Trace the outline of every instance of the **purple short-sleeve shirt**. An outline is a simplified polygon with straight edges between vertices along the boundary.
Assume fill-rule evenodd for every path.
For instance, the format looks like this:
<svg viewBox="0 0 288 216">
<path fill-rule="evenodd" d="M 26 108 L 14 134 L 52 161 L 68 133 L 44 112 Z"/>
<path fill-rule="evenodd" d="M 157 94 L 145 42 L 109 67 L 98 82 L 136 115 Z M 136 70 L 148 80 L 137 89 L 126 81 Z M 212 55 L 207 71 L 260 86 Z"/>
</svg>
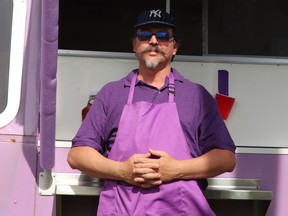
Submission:
<svg viewBox="0 0 288 216">
<path fill-rule="evenodd" d="M 175 100 L 182 128 L 192 156 L 197 157 L 215 148 L 228 150 L 235 152 L 236 147 L 221 117 L 215 100 L 204 87 L 185 78 L 178 72 L 172 68 L 175 80 Z M 118 81 L 112 82 L 107 84 L 99 91 L 89 112 L 72 141 L 72 147 L 81 146 L 89 146 L 97 150 L 105 155 L 109 154 L 117 133 L 119 121 L 124 107 L 127 102 L 130 84 L 132 76 L 138 70 L 134 70 L 125 77 Z M 139 80 L 136 84 L 133 100 L 133 102 L 144 101 L 155 103 L 155 104 L 168 102 L 168 76 L 164 85 L 160 90 Z"/>
</svg>

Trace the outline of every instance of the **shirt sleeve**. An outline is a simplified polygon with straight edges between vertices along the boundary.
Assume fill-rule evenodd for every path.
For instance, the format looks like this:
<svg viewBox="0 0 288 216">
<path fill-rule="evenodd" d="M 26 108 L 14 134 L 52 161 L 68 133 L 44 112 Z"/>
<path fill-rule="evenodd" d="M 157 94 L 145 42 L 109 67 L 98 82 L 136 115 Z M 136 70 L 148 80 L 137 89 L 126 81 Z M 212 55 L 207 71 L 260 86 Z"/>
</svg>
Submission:
<svg viewBox="0 0 288 216">
<path fill-rule="evenodd" d="M 72 140 L 72 147 L 81 146 L 88 146 L 93 148 L 103 153 L 103 145 L 102 145 L 104 138 L 104 131 L 107 117 L 106 117 L 104 104 L 96 95 L 96 97 L 88 113 L 75 136 Z"/>
<path fill-rule="evenodd" d="M 231 137 L 229 132 L 221 116 L 215 99 L 203 88 L 202 96 L 199 101 L 200 105 L 200 120 L 201 118 L 200 124 L 198 130 L 199 142 L 199 146 L 202 152 L 205 153 L 211 150 L 216 148 L 229 150 L 235 152 L 236 148 L 234 142 Z"/>
</svg>

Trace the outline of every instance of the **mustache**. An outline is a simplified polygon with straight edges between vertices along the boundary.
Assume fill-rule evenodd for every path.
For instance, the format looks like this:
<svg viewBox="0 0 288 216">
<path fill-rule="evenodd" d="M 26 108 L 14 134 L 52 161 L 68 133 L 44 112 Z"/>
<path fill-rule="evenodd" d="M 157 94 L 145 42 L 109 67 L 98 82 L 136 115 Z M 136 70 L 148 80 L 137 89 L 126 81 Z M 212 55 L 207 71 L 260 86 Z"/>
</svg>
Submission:
<svg viewBox="0 0 288 216">
<path fill-rule="evenodd" d="M 151 52 L 153 50 L 159 53 L 164 55 L 165 53 L 162 49 L 157 46 L 150 45 L 141 53 L 143 54 L 147 52 Z"/>
</svg>

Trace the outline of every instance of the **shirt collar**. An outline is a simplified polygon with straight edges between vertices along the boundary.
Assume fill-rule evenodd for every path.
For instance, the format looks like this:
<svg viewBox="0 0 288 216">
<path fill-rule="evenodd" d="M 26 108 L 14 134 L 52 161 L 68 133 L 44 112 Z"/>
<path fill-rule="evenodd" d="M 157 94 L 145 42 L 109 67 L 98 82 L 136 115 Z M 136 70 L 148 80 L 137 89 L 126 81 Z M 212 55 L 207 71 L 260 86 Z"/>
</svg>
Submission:
<svg viewBox="0 0 288 216">
<path fill-rule="evenodd" d="M 132 77 L 134 73 L 138 73 L 138 69 L 135 69 L 133 70 L 127 75 L 125 79 L 124 86 L 127 87 L 125 86 L 129 87 L 131 83 Z M 174 75 L 175 82 L 183 83 L 184 81 L 184 77 L 175 69 L 173 68 L 171 69 Z M 141 81 L 137 80 L 135 85 L 136 85 Z M 166 80 L 168 78 L 167 76 Z"/>
</svg>

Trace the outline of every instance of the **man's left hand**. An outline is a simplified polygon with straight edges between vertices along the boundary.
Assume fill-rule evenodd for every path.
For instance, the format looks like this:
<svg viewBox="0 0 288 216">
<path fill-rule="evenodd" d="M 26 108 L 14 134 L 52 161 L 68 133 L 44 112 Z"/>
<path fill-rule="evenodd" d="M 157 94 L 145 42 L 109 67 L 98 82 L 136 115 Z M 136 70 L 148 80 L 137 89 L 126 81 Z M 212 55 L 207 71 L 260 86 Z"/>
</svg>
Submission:
<svg viewBox="0 0 288 216">
<path fill-rule="evenodd" d="M 148 183 L 152 180 L 148 177 L 152 176 L 149 174 L 153 172 L 158 172 L 160 174 L 160 178 L 162 182 L 168 182 L 176 178 L 177 174 L 178 161 L 176 160 L 167 153 L 163 151 L 155 150 L 150 149 L 149 152 L 152 156 L 149 158 L 138 158 L 134 163 L 135 167 L 134 165 L 133 173 L 138 176 L 135 179 L 136 182 Z M 160 164 L 158 169 L 153 169 L 153 171 L 151 169 L 147 169 L 147 167 L 149 167 L 151 163 L 155 164 L 156 163 Z"/>
</svg>

